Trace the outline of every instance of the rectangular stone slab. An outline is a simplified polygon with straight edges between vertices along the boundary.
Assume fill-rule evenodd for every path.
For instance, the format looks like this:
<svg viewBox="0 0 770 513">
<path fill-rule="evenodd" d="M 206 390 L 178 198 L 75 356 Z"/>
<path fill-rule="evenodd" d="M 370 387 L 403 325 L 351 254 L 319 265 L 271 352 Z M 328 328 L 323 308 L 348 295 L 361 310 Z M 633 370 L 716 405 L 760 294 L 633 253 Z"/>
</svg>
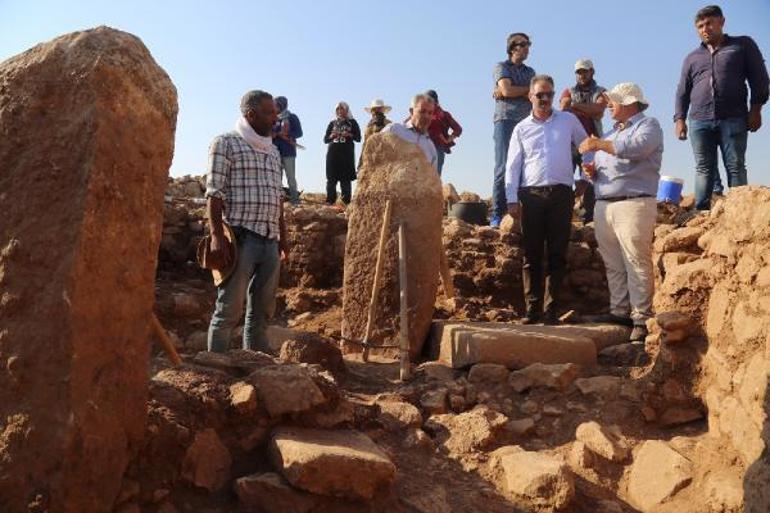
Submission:
<svg viewBox="0 0 770 513">
<path fill-rule="evenodd" d="M 559 329 L 563 327 L 513 325 L 505 323 L 485 323 L 434 321 L 429 340 L 431 356 L 435 359 L 454 368 L 462 368 L 478 363 L 498 363 L 512 369 L 518 369 L 534 363 L 554 364 L 559 363 L 574 363 L 589 366 L 596 364 L 597 351 L 596 343 L 583 332 L 571 330 L 560 333 Z"/>
</svg>

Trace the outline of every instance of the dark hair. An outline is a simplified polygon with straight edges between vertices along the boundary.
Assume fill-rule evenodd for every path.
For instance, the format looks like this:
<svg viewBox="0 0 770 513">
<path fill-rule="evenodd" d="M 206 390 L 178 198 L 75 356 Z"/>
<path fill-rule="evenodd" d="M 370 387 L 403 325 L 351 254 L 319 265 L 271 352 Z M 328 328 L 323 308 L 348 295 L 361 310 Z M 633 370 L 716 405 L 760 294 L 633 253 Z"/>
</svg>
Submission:
<svg viewBox="0 0 770 513">
<path fill-rule="evenodd" d="M 249 110 L 253 109 L 256 110 L 264 99 L 273 99 L 272 95 L 262 90 L 253 90 L 246 93 L 241 99 L 240 106 L 241 113 L 245 116 Z"/>
<path fill-rule="evenodd" d="M 696 13 L 695 18 L 695 23 L 709 17 L 723 17 L 723 13 L 720 7 L 716 5 L 710 5 L 701 9 Z"/>
<path fill-rule="evenodd" d="M 507 52 L 510 56 L 514 48 L 514 44 L 516 39 L 520 38 L 524 38 L 527 42 L 531 42 L 530 37 L 526 33 L 520 32 L 516 32 L 518 33 L 513 33 L 508 36 L 507 41 Z"/>
<path fill-rule="evenodd" d="M 424 92 L 425 95 L 430 97 L 431 98 L 432 98 L 435 103 L 438 103 L 438 96 L 436 91 L 431 89 L 428 90 Z"/>
<path fill-rule="evenodd" d="M 282 96 L 278 96 L 274 98 L 274 100 L 276 105 L 279 109 L 281 111 L 287 109 L 288 105 L 288 101 L 286 97 Z"/>
<path fill-rule="evenodd" d="M 547 82 L 553 87 L 555 86 L 553 78 L 549 75 L 543 74 L 539 74 L 534 76 L 531 80 L 530 84 L 530 88 L 532 88 L 539 82 Z"/>
</svg>

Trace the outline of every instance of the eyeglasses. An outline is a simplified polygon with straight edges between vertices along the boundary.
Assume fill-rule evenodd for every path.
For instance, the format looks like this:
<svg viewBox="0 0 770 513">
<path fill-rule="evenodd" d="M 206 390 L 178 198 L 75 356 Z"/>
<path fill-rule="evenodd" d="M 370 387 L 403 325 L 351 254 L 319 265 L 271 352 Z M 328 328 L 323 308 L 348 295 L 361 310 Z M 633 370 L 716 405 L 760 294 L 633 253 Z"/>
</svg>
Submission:
<svg viewBox="0 0 770 513">
<path fill-rule="evenodd" d="M 519 47 L 524 48 L 529 47 L 533 44 L 531 42 L 527 41 L 525 42 L 521 42 L 512 44 L 511 46 L 514 48 Z"/>
<path fill-rule="evenodd" d="M 539 100 L 541 100 L 552 99 L 554 96 L 554 92 L 550 91 L 552 92 L 545 92 L 535 93 L 535 97 Z"/>
</svg>

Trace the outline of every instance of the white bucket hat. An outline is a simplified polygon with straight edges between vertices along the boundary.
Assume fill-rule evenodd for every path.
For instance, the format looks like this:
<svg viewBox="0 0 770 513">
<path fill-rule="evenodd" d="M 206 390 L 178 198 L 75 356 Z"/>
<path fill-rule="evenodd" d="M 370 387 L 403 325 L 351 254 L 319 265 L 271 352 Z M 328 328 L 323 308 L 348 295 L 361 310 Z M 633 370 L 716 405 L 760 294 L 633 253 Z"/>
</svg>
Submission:
<svg viewBox="0 0 770 513">
<path fill-rule="evenodd" d="M 391 107 L 385 104 L 383 100 L 378 98 L 373 100 L 369 106 L 363 109 L 370 114 L 373 109 L 377 108 L 381 109 L 383 113 L 388 113 L 391 109 Z"/>
<path fill-rule="evenodd" d="M 610 100 L 621 105 L 630 105 L 637 102 L 643 104 L 645 108 L 649 106 L 649 102 L 646 100 L 640 87 L 632 82 L 618 84 L 611 90 L 607 93 Z"/>
<path fill-rule="evenodd" d="M 593 62 L 589 59 L 580 59 L 575 63 L 574 70 L 574 71 L 578 71 L 583 69 L 588 70 L 593 70 L 594 68 Z"/>
</svg>

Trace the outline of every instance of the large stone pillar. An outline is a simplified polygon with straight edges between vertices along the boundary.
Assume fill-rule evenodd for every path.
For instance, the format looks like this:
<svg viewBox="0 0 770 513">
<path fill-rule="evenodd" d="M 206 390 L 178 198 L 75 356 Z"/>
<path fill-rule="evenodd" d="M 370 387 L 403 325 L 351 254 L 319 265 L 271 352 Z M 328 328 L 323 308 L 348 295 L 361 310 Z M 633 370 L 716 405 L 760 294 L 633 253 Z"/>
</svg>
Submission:
<svg viewBox="0 0 770 513">
<path fill-rule="evenodd" d="M 347 339 L 361 342 L 364 336 L 377 256 L 377 250 L 386 202 L 390 199 L 392 203 L 392 216 L 384 252 L 384 265 L 380 291 L 378 295 L 373 335 L 369 341 L 375 345 L 398 343 L 399 319 L 398 223 L 406 222 L 408 300 L 410 351 L 413 357 L 419 354 L 430 329 L 438 285 L 440 256 L 442 251 L 442 228 L 443 198 L 440 178 L 417 145 L 402 140 L 393 134 L 383 133 L 370 136 L 350 213 L 344 268 L 342 333 Z M 347 341 L 344 346 L 347 351 L 360 351 L 360 347 Z"/>
<path fill-rule="evenodd" d="M 6 512 L 97 513 L 110 511 L 120 486 L 122 474 L 145 429 L 148 373 L 148 323 L 154 299 L 154 275 L 162 222 L 163 195 L 173 152 L 177 109 L 175 87 L 138 38 L 106 27 L 69 34 L 37 46 L 0 64 L 0 369 L 0 511 Z"/>
</svg>

